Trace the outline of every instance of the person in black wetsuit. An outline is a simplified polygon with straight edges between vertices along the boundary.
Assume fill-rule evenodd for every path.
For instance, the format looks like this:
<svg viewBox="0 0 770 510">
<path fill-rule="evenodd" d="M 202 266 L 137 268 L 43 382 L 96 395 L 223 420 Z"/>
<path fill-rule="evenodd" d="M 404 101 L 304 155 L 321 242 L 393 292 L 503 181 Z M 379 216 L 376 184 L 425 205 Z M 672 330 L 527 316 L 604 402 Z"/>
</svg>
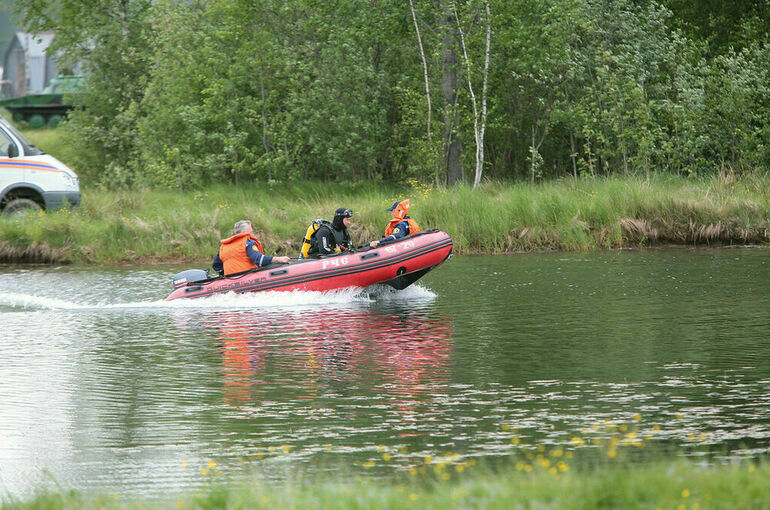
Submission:
<svg viewBox="0 0 770 510">
<path fill-rule="evenodd" d="M 352 241 L 349 233 L 347 229 L 350 224 L 350 219 L 353 214 L 352 210 L 344 208 L 338 208 L 335 212 L 334 218 L 331 225 L 324 224 L 316 231 L 312 245 L 308 253 L 312 257 L 318 257 L 324 255 L 328 255 L 352 249 Z"/>
</svg>

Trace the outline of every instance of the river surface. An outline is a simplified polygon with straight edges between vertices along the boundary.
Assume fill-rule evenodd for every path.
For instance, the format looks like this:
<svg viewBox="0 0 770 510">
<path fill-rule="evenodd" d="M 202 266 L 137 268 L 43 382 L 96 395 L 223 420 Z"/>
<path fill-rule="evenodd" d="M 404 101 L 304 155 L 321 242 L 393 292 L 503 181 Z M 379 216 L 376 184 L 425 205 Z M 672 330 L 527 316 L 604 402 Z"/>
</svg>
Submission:
<svg viewBox="0 0 770 510">
<path fill-rule="evenodd" d="M 347 475 L 381 476 L 408 471 L 433 459 L 494 459 L 510 455 L 512 449 L 536 446 L 590 448 L 615 424 L 651 442 L 681 445 L 680 454 L 707 450 L 726 457 L 759 455 L 770 451 L 770 250 L 757 248 L 657 249 L 586 254 L 549 254 L 455 257 L 404 291 L 259 294 L 165 303 L 177 266 L 101 268 L 4 266 L 0 273 L 0 495 L 24 496 L 53 479 L 62 487 L 122 495 L 154 496 L 190 492 L 215 477 L 236 482 L 253 473 L 276 481 L 300 472 L 343 472 Z"/>
</svg>

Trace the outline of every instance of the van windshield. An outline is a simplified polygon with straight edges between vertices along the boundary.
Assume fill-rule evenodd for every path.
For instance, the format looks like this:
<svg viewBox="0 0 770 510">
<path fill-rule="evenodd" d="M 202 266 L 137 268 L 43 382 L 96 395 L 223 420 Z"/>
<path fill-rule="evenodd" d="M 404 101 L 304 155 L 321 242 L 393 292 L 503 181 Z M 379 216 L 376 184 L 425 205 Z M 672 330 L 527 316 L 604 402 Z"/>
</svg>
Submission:
<svg viewBox="0 0 770 510">
<path fill-rule="evenodd" d="M 3 128 L 8 131 L 21 143 L 23 150 L 24 156 L 34 156 L 41 155 L 45 154 L 45 153 L 26 140 L 15 128 L 8 123 L 2 123 Z"/>
</svg>

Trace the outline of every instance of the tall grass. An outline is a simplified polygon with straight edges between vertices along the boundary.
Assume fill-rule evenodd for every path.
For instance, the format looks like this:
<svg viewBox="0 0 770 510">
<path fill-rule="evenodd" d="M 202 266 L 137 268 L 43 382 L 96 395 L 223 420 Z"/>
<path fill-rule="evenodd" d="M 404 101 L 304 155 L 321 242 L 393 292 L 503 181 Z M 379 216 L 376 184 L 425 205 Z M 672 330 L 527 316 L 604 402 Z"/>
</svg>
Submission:
<svg viewBox="0 0 770 510">
<path fill-rule="evenodd" d="M 476 191 L 467 186 L 436 188 L 413 181 L 400 186 L 365 182 L 340 184 L 324 182 L 248 183 L 239 186 L 221 185 L 185 192 L 157 190 L 105 191 L 84 184 L 81 208 L 22 219 L 0 219 L 0 261 L 103 263 L 182 261 L 207 263 L 216 251 L 220 239 L 228 236 L 235 221 L 245 218 L 251 219 L 268 252 L 296 256 L 307 225 L 317 217 L 331 218 L 336 207 L 349 207 L 355 211 L 351 231 L 355 243 L 361 244 L 380 237 L 390 216 L 384 209 L 397 199 L 412 198 L 411 214 L 423 228 L 439 228 L 452 235 L 456 253 L 505 253 L 546 250 L 579 251 L 644 246 L 659 243 L 688 244 L 730 244 L 765 243 L 770 241 L 770 176 L 763 174 L 743 176 L 727 173 L 708 178 L 695 179 L 655 173 L 648 178 L 624 177 L 555 180 L 537 184 L 488 182 Z M 61 130 L 42 130 L 26 132 L 41 148 L 69 162 Z"/>
<path fill-rule="evenodd" d="M 182 194 L 172 191 L 106 191 L 84 187 L 82 203 L 78 210 L 56 212 L 20 219 L 0 219 L 0 260 L 11 261 L 101 263 L 169 261 L 207 261 L 215 254 L 220 239 L 229 236 L 233 223 L 244 218 L 251 219 L 268 252 L 296 256 L 307 225 L 318 216 L 330 219 L 337 206 L 355 210 L 351 230 L 355 243 L 362 244 L 381 236 L 390 214 L 383 210 L 396 199 L 412 198 L 411 214 L 423 228 L 439 228 L 451 234 L 457 253 L 504 253 L 544 250 L 580 251 L 664 244 L 731 244 L 764 243 L 770 240 L 770 176 L 739 177 L 727 176 L 696 180 L 658 174 L 648 179 L 634 177 L 580 180 L 567 179 L 532 185 L 524 183 L 488 183 L 475 191 L 466 186 L 434 189 L 417 184 L 407 187 L 371 186 L 366 183 L 341 186 L 320 182 L 277 184 L 250 183 L 236 186 L 218 185 Z"/>
</svg>

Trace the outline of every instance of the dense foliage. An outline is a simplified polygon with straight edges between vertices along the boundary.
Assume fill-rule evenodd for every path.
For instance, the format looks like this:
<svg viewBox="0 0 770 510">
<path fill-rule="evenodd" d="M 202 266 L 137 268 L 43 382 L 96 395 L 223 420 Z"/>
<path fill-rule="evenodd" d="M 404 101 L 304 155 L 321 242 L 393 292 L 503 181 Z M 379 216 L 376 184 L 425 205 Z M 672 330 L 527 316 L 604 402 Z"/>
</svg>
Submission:
<svg viewBox="0 0 770 510">
<path fill-rule="evenodd" d="M 546 177 L 661 171 L 684 174 L 763 170 L 770 168 L 770 55 L 767 2 L 711 2 L 695 9 L 690 2 L 640 0 L 296 0 L 30 0 L 23 3 L 25 22 L 31 31 L 56 30 L 56 49 L 86 65 L 89 87 L 81 108 L 71 116 L 70 129 L 78 160 L 74 164 L 86 183 L 113 186 L 160 185 L 183 189 L 214 182 L 323 179 L 385 181 L 410 179 L 453 183 L 474 178 L 476 143 L 484 144 L 484 177 L 537 180 Z M 490 34 L 488 79 L 484 77 L 487 27 Z M 479 121 L 485 123 L 486 135 L 479 138 Z M 478 115 L 485 99 L 489 115 Z"/>
</svg>

